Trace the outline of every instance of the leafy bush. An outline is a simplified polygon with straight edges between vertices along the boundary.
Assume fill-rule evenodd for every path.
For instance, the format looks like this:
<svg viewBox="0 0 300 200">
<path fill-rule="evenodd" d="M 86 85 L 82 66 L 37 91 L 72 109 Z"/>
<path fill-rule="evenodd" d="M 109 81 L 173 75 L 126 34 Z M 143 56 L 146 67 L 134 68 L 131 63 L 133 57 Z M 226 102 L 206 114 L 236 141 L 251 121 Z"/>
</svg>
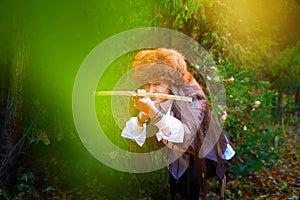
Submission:
<svg viewBox="0 0 300 200">
<path fill-rule="evenodd" d="M 232 172 L 240 174 L 244 173 L 246 175 L 254 171 L 261 169 L 262 165 L 267 162 L 270 163 L 274 162 L 278 155 L 279 150 L 278 146 L 282 131 L 274 125 L 272 113 L 273 105 L 273 100 L 276 95 L 275 91 L 270 89 L 270 83 L 266 81 L 258 80 L 257 72 L 241 66 L 235 66 L 231 64 L 223 63 L 219 68 L 224 78 L 224 82 L 226 86 L 227 100 L 227 119 L 225 122 L 224 127 L 229 134 L 237 152 L 237 160 L 241 163 L 239 164 L 235 163 L 232 168 Z"/>
<path fill-rule="evenodd" d="M 263 80 L 262 76 L 267 73 L 262 69 L 270 70 L 271 67 L 270 62 L 267 58 L 272 57 L 277 50 L 291 41 L 291 38 L 285 37 L 281 37 L 282 33 L 279 31 L 285 24 L 293 13 L 297 14 L 297 5 L 294 0 L 289 0 L 286 2 L 275 1 L 272 5 L 266 2 L 258 0 L 252 1 L 238 1 L 230 0 L 222 1 L 166 0 L 162 0 L 160 11 L 162 11 L 164 25 L 184 33 L 198 41 L 206 50 L 210 52 L 217 64 L 223 78 L 226 89 L 227 99 L 227 119 L 224 123 L 224 127 L 229 134 L 234 143 L 234 147 L 237 151 L 237 155 L 232 167 L 232 172 L 246 174 L 261 169 L 262 165 L 267 162 L 271 163 L 278 157 L 279 145 L 282 138 L 282 132 L 281 125 L 276 124 L 272 112 L 274 108 L 274 102 L 278 95 L 268 80 Z M 284 55 L 280 57 L 298 62 L 297 58 Z M 269 12 L 270 7 L 279 15 L 274 15 Z M 278 68 L 272 70 L 290 68 L 290 66 L 282 67 L 275 66 Z M 276 64 L 281 65 L 287 63 L 279 60 Z M 295 51 L 289 50 L 290 53 Z"/>
</svg>

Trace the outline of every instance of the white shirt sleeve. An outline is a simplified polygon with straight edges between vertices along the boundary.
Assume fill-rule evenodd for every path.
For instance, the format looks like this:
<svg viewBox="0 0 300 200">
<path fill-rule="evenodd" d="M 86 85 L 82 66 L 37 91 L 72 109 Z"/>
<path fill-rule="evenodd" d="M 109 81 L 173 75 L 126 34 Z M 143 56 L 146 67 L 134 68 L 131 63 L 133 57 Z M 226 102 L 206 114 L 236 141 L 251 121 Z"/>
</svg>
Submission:
<svg viewBox="0 0 300 200">
<path fill-rule="evenodd" d="M 158 128 L 159 130 L 157 134 L 156 132 L 156 136 L 158 140 L 164 139 L 170 142 L 179 143 L 183 143 L 184 139 L 185 129 L 184 131 L 184 126 L 181 121 L 174 117 L 170 115 L 170 109 L 171 111 L 170 107 L 165 115 L 164 114 L 161 120 L 155 124 Z M 135 140 L 138 145 L 141 146 L 145 143 L 146 137 L 146 124 L 143 124 L 143 127 L 138 126 L 137 123 L 137 117 L 131 117 L 126 123 L 126 125 L 122 132 L 121 136 L 126 138 Z"/>
<path fill-rule="evenodd" d="M 225 151 L 222 156 L 222 158 L 226 160 L 230 160 L 235 154 L 235 152 L 230 145 L 230 144 L 227 143 L 227 146 Z"/>
<path fill-rule="evenodd" d="M 230 160 L 235 154 L 235 152 L 229 143 L 228 139 L 225 135 L 224 137 L 226 138 L 227 145 L 225 150 L 223 154 L 222 153 L 222 158 L 226 160 Z"/>
<path fill-rule="evenodd" d="M 121 134 L 122 137 L 135 140 L 136 143 L 140 146 L 141 146 L 145 143 L 146 137 L 146 124 L 143 124 L 143 127 L 138 126 L 137 123 L 137 117 L 131 117 L 126 123 L 126 125 Z"/>
<path fill-rule="evenodd" d="M 167 114 L 163 116 L 161 120 L 157 123 L 155 125 L 159 128 L 159 132 L 156 135 L 156 136 L 159 142 L 162 139 L 168 140 L 170 142 L 179 143 L 183 143 L 184 137 L 184 127 L 181 121 L 180 121 L 176 118 L 172 116 L 170 116 L 170 112 L 167 113 Z"/>
</svg>

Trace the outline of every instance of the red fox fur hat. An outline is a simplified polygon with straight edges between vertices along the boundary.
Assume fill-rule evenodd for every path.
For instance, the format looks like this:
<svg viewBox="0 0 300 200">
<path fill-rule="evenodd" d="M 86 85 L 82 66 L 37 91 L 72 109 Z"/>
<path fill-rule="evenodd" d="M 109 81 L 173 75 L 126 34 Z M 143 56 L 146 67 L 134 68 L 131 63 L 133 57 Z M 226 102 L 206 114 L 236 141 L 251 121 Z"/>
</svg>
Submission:
<svg viewBox="0 0 300 200">
<path fill-rule="evenodd" d="M 138 68 L 139 66 L 143 66 L 147 65 L 150 66 L 149 70 L 147 74 L 140 74 L 144 79 L 148 76 L 156 76 L 157 79 L 159 76 L 163 76 L 164 80 L 169 81 L 175 84 L 180 85 L 185 82 L 201 90 L 200 86 L 190 72 L 188 71 L 184 56 L 175 50 L 171 49 L 160 48 L 152 50 L 143 50 L 137 53 L 135 57 L 134 56 L 134 61 L 132 65 L 133 68 Z M 167 73 L 166 70 L 162 70 L 160 66 L 164 66 L 164 68 L 172 68 Z M 160 67 L 156 67 L 159 65 Z"/>
</svg>

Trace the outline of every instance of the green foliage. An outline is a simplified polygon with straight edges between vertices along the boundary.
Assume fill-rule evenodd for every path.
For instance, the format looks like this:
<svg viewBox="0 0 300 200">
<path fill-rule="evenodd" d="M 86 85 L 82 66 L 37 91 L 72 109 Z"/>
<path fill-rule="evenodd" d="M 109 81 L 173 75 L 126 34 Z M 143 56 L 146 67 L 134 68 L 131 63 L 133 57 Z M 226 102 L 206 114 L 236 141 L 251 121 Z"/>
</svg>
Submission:
<svg viewBox="0 0 300 200">
<path fill-rule="evenodd" d="M 239 172 L 249 172 L 260 169 L 264 163 L 271 161 L 278 156 L 278 148 L 275 147 L 282 138 L 282 130 L 274 125 L 274 120 L 272 114 L 277 93 L 273 90 L 269 80 L 261 80 L 262 76 L 268 74 L 274 74 L 274 83 L 291 87 L 295 87 L 299 81 L 299 51 L 295 48 L 289 48 L 271 64 L 271 58 L 284 46 L 295 41 L 296 37 L 288 31 L 282 31 L 291 18 L 299 19 L 299 8 L 295 0 L 281 1 L 263 1 L 259 0 L 249 1 L 244 0 L 240 1 L 228 0 L 224 1 L 170 0 L 163 0 L 161 9 L 166 13 L 165 24 L 171 28 L 184 33 L 197 40 L 210 54 L 216 62 L 223 77 L 227 95 L 227 119 L 225 123 L 225 128 L 229 133 L 234 142 L 234 146 L 237 151 L 237 157 L 244 164 L 240 165 L 235 163 L 232 171 Z M 279 77 L 283 79 L 278 81 Z"/>
<path fill-rule="evenodd" d="M 300 87 L 300 41 L 298 41 L 295 45 L 291 47 L 287 47 L 276 59 L 274 59 L 268 69 L 269 73 L 269 76 L 275 88 L 282 89 L 290 89 L 288 90 L 294 89 Z"/>
<path fill-rule="evenodd" d="M 188 1 L 176 0 L 171 1 L 169 0 L 163 0 L 162 3 L 165 9 L 171 10 L 171 16 L 174 16 L 173 27 L 177 29 L 179 28 L 183 28 L 185 22 L 186 24 L 194 15 L 194 13 L 198 7 L 195 1 L 187 0 Z"/>
<path fill-rule="evenodd" d="M 42 190 L 43 193 L 45 193 L 49 194 L 55 191 L 56 190 L 53 186 L 49 186 Z"/>
<path fill-rule="evenodd" d="M 277 51 L 293 43 L 298 36 L 298 30 L 290 32 L 292 24 L 287 19 L 296 18 L 295 26 L 299 17 L 299 7 L 294 0 L 279 1 L 247 0 L 238 1 L 234 0 L 215 1 L 207 0 L 175 0 L 149 1 L 130 0 L 122 2 L 105 1 L 89 1 L 84 4 L 75 0 L 71 9 L 68 3 L 59 3 L 51 2 L 47 6 L 29 3 L 10 4 L 9 9 L 5 9 L 4 16 L 9 16 L 14 9 L 13 25 L 9 26 L 0 40 L 4 44 L 11 42 L 5 38 L 13 38 L 17 45 L 27 43 L 29 59 L 25 72 L 22 124 L 27 140 L 24 159 L 25 167 L 37 169 L 34 174 L 32 170 L 23 170 L 16 181 L 15 191 L 7 193 L 18 199 L 48 198 L 54 193 L 60 199 L 70 195 L 75 199 L 107 197 L 111 199 L 120 199 L 121 195 L 125 199 L 134 199 L 150 196 L 154 199 L 167 199 L 168 187 L 168 171 L 162 170 L 147 174 L 128 174 L 115 171 L 100 164 L 85 150 L 78 137 L 72 120 L 71 107 L 72 88 L 75 74 L 87 53 L 102 40 L 122 30 L 144 26 L 162 26 L 180 31 L 194 38 L 212 54 L 222 73 L 226 87 L 228 108 L 228 117 L 225 123 L 225 128 L 233 142 L 237 155 L 235 160 L 240 160 L 243 164 L 233 163 L 231 172 L 246 174 L 259 169 L 266 163 L 272 164 L 278 155 L 282 139 L 283 126 L 273 123 L 271 112 L 276 94 L 271 88 L 269 82 L 260 80 L 257 71 L 261 71 L 272 77 L 271 81 L 278 87 L 290 88 L 299 85 L 299 43 L 286 49 L 279 57 L 270 63 Z M 107 133 L 110 140 L 121 147 L 126 148 L 126 143 L 120 139 L 120 129 L 115 123 L 110 108 L 110 99 L 105 99 L 102 104 L 96 104 L 98 118 Z M 100 80 L 98 89 L 112 89 L 117 80 L 125 73 L 131 62 L 132 54 L 118 62 L 106 71 L 107 76 Z M 18 41 L 14 36 L 9 34 L 10 30 L 16 30 Z M 8 199 L 5 191 L 1 190 L 1 197 Z M 289 110 L 294 110 L 288 97 Z M 1 55 L 10 55 L 6 49 Z M 39 185 L 41 179 L 48 181 Z M 261 70 L 265 66 L 268 71 Z M 53 19 L 53 23 L 46 23 Z"/>
<path fill-rule="evenodd" d="M 272 2 L 259 0 L 247 1 L 248 0 L 237 1 L 233 0 L 219 1 L 204 0 L 200 1 L 196 0 L 162 0 L 162 8 L 158 11 L 164 14 L 164 18 L 162 24 L 166 25 L 170 28 L 180 31 L 194 38 L 208 50 L 213 50 L 215 55 L 229 61 L 259 69 L 263 66 L 265 58 L 271 55 L 283 46 L 293 42 L 298 38 L 289 31 L 283 31 L 286 27 L 288 23 L 294 23 L 290 19 L 294 18 L 300 20 L 299 9 L 295 0 L 281 1 L 277 0 Z"/>
<path fill-rule="evenodd" d="M 29 199 L 34 197 L 33 196 L 36 194 L 36 190 L 35 185 L 36 179 L 35 175 L 33 171 L 28 171 L 30 172 L 21 173 L 17 180 L 18 180 L 17 187 L 17 194 L 19 198 L 25 198 Z"/>
<path fill-rule="evenodd" d="M 1 191 L 0 196 L 1 198 L 2 196 L 5 200 L 9 200 L 9 198 L 5 190 L 4 190 L 0 188 L 0 193 Z"/>
<path fill-rule="evenodd" d="M 22 191 L 30 194 L 31 196 L 34 192 L 34 188 L 33 185 L 35 181 L 35 177 L 33 172 L 26 172 L 28 173 L 21 174 L 21 175 L 18 179 L 19 182 L 18 187 L 18 191 Z"/>
<path fill-rule="evenodd" d="M 235 163 L 231 171 L 235 173 L 246 175 L 254 171 L 260 170 L 264 163 L 273 163 L 279 154 L 278 141 L 282 136 L 282 131 L 274 127 L 272 124 L 274 124 L 272 114 L 273 104 L 273 100 L 276 95 L 276 92 L 270 89 L 270 85 L 268 82 L 256 80 L 257 73 L 241 66 L 235 66 L 225 63 L 218 68 L 220 68 L 225 79 L 227 98 L 227 111 L 228 115 L 224 125 L 225 130 L 227 130 L 237 152 L 237 160 L 241 160 L 242 164 Z"/>
<path fill-rule="evenodd" d="M 39 185 L 38 187 L 38 179 L 33 171 L 27 171 L 29 172 L 24 172 L 20 173 L 18 178 L 17 179 L 17 184 L 15 190 L 15 195 L 14 193 L 11 195 L 16 197 L 14 198 L 20 199 L 24 199 L 49 198 L 54 193 L 56 189 L 52 186 L 47 186 L 46 188 L 42 189 L 41 190 Z"/>
<path fill-rule="evenodd" d="M 50 143 L 50 141 L 48 137 L 46 132 L 44 130 L 36 128 L 32 128 L 28 137 L 29 141 L 30 144 L 35 143 L 35 144 L 40 143 L 40 142 L 46 144 L 44 145 L 49 145 Z"/>
</svg>

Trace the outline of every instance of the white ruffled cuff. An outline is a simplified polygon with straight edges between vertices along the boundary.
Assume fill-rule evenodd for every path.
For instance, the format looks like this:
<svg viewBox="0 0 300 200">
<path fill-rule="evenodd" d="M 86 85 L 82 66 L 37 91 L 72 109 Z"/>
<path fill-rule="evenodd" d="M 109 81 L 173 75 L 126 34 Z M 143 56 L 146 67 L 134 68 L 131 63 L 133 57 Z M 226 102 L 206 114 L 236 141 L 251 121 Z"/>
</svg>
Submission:
<svg viewBox="0 0 300 200">
<path fill-rule="evenodd" d="M 168 140 L 170 142 L 179 143 L 183 143 L 184 135 L 184 129 L 183 125 L 179 120 L 172 116 L 168 115 L 164 115 L 160 121 L 155 124 L 159 129 L 159 131 L 156 135 L 156 136 L 159 142 L 162 139 Z"/>
<path fill-rule="evenodd" d="M 227 143 L 226 149 L 222 155 L 222 158 L 226 160 L 230 160 L 235 154 L 235 152 L 231 146 L 231 145 Z"/>
<path fill-rule="evenodd" d="M 138 126 L 137 123 L 137 117 L 131 117 L 126 123 L 126 125 L 122 132 L 121 136 L 125 138 L 131 139 L 135 140 L 135 141 L 139 146 L 143 146 L 144 142 L 145 144 L 146 136 L 146 124 L 143 124 L 143 127 Z"/>
</svg>

